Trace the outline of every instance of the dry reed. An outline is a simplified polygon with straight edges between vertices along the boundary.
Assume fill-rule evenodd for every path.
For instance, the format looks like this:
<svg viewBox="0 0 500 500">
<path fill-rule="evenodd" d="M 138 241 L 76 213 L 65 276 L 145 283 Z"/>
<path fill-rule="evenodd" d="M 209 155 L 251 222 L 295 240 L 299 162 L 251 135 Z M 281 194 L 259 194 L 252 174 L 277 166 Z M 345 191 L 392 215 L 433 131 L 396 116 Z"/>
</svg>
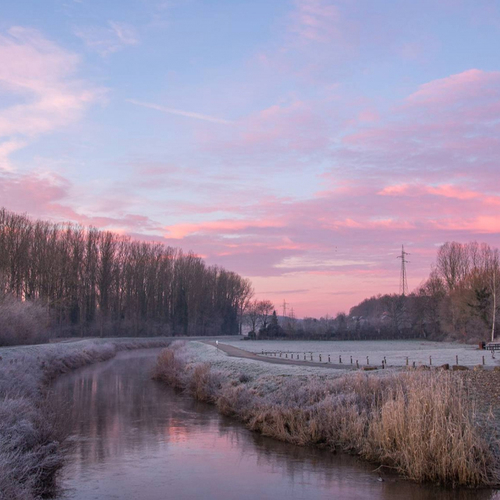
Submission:
<svg viewBox="0 0 500 500">
<path fill-rule="evenodd" d="M 350 373 L 331 380 L 319 376 L 297 377 L 259 376 L 252 380 L 235 371 L 220 372 L 206 363 L 192 363 L 182 344 L 161 353 L 156 368 L 156 378 L 186 390 L 199 399 L 214 403 L 222 413 L 239 418 L 251 429 L 281 440 L 300 445 L 319 445 L 354 453 L 368 460 L 392 468 L 410 480 L 457 486 L 479 487 L 500 484 L 500 459 L 494 452 L 493 433 L 484 419 L 479 419 L 460 377 L 453 373 L 441 371 L 419 372 L 415 371 L 401 372 L 383 376 L 372 374 Z"/>
</svg>

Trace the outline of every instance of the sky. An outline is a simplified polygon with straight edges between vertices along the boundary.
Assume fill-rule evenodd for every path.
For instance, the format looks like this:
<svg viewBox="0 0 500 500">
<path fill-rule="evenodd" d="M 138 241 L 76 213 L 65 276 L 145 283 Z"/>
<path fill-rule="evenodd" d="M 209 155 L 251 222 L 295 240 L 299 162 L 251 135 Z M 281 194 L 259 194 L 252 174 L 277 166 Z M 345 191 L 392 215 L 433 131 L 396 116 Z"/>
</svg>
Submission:
<svg viewBox="0 0 500 500">
<path fill-rule="evenodd" d="M 217 264 L 251 279 L 258 299 L 270 299 L 280 309 L 284 300 L 297 317 L 334 315 L 375 294 L 399 292 L 401 244 L 405 246 L 409 289 L 414 289 L 428 276 L 439 246 L 447 241 L 500 243 L 500 3 L 496 0 L 177 0 L 20 0 L 3 4 L 0 20 L 0 206 L 32 217 L 95 227 L 196 252 L 210 264 Z"/>
</svg>

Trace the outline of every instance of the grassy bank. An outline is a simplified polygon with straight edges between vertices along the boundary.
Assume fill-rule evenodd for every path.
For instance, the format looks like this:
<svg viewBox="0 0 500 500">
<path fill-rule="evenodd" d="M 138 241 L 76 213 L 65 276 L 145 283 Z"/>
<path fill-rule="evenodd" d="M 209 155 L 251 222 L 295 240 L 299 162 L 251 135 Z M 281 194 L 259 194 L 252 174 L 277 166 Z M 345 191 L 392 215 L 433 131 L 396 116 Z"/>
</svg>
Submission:
<svg viewBox="0 0 500 500">
<path fill-rule="evenodd" d="M 222 413 L 239 418 L 251 429 L 281 440 L 301 445 L 320 445 L 356 454 L 367 460 L 386 466 L 415 481 L 460 486 L 481 487 L 500 483 L 500 459 L 493 451 L 496 445 L 488 421 L 478 415 L 461 377 L 454 373 L 439 371 L 402 371 L 377 374 L 333 372 L 328 374 L 314 373 L 301 375 L 300 366 L 293 374 L 259 368 L 248 363 L 224 362 L 222 354 L 218 361 L 204 361 L 207 357 L 205 351 L 214 348 L 191 344 L 174 344 L 162 352 L 157 361 L 155 377 L 171 385 L 188 391 L 196 398 L 216 404 Z"/>
<path fill-rule="evenodd" d="M 60 408 L 53 407 L 47 390 L 52 380 L 59 375 L 95 362 L 107 360 L 115 356 L 119 351 L 139 348 L 160 347 L 167 345 L 167 341 L 162 339 L 149 339 L 127 340 L 123 339 L 111 341 L 95 341 L 87 340 L 78 342 L 0 349 L 0 500 L 27 500 L 38 498 L 51 492 L 55 485 L 55 477 L 63 462 L 61 444 L 65 438 L 66 432 Z"/>
</svg>

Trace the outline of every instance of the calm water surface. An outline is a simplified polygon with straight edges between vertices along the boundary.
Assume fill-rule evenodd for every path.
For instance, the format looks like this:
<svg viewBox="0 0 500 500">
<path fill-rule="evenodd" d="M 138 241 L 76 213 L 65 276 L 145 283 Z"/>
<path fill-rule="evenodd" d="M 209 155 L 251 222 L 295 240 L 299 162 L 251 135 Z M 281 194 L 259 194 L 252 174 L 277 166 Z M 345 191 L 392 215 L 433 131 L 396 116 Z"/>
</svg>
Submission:
<svg viewBox="0 0 500 500">
<path fill-rule="evenodd" d="M 60 499 L 93 500 L 228 499 L 309 499 L 398 499 L 413 500 L 436 499 L 482 500 L 500 498 L 495 491 L 452 491 L 416 485 L 382 473 L 383 482 L 373 466 L 359 461 L 353 457 L 333 454 L 327 451 L 293 446 L 262 437 L 247 430 L 237 422 L 220 416 L 215 409 L 151 380 L 150 375 L 158 350 L 146 350 L 120 354 L 112 360 L 86 368 L 60 378 L 54 386 L 54 397 L 66 405 L 71 433 L 67 464 L 62 473 Z"/>
</svg>

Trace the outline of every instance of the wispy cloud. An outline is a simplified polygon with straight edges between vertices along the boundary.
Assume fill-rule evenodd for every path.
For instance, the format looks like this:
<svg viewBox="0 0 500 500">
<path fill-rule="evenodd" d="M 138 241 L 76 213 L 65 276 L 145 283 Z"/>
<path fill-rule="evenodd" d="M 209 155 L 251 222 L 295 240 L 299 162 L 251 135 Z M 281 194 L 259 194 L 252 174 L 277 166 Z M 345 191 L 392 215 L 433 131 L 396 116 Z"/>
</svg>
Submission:
<svg viewBox="0 0 500 500">
<path fill-rule="evenodd" d="M 121 50 L 129 46 L 133 46 L 138 44 L 139 40 L 137 32 L 135 28 L 129 24 L 121 22 L 109 21 L 106 27 L 78 27 L 74 29 L 74 34 L 78 37 L 83 40 L 87 47 L 99 53 L 103 57 Z"/>
<path fill-rule="evenodd" d="M 131 99 L 127 99 L 127 102 L 131 103 L 135 105 L 157 110 L 165 113 L 172 114 L 209 122 L 223 124 L 229 124 L 233 123 L 232 121 L 219 118 L 208 115 L 187 111 L 170 108 L 150 103 L 147 103 Z"/>
<path fill-rule="evenodd" d="M 0 35 L 0 96 L 6 105 L 0 109 L 0 169 L 13 170 L 8 158 L 11 154 L 27 145 L 31 139 L 68 125 L 79 119 L 87 107 L 98 99 L 103 91 L 80 80 L 75 76 L 79 61 L 78 57 L 47 39 L 38 31 L 21 27 L 14 27 L 8 30 L 7 35 Z"/>
</svg>

